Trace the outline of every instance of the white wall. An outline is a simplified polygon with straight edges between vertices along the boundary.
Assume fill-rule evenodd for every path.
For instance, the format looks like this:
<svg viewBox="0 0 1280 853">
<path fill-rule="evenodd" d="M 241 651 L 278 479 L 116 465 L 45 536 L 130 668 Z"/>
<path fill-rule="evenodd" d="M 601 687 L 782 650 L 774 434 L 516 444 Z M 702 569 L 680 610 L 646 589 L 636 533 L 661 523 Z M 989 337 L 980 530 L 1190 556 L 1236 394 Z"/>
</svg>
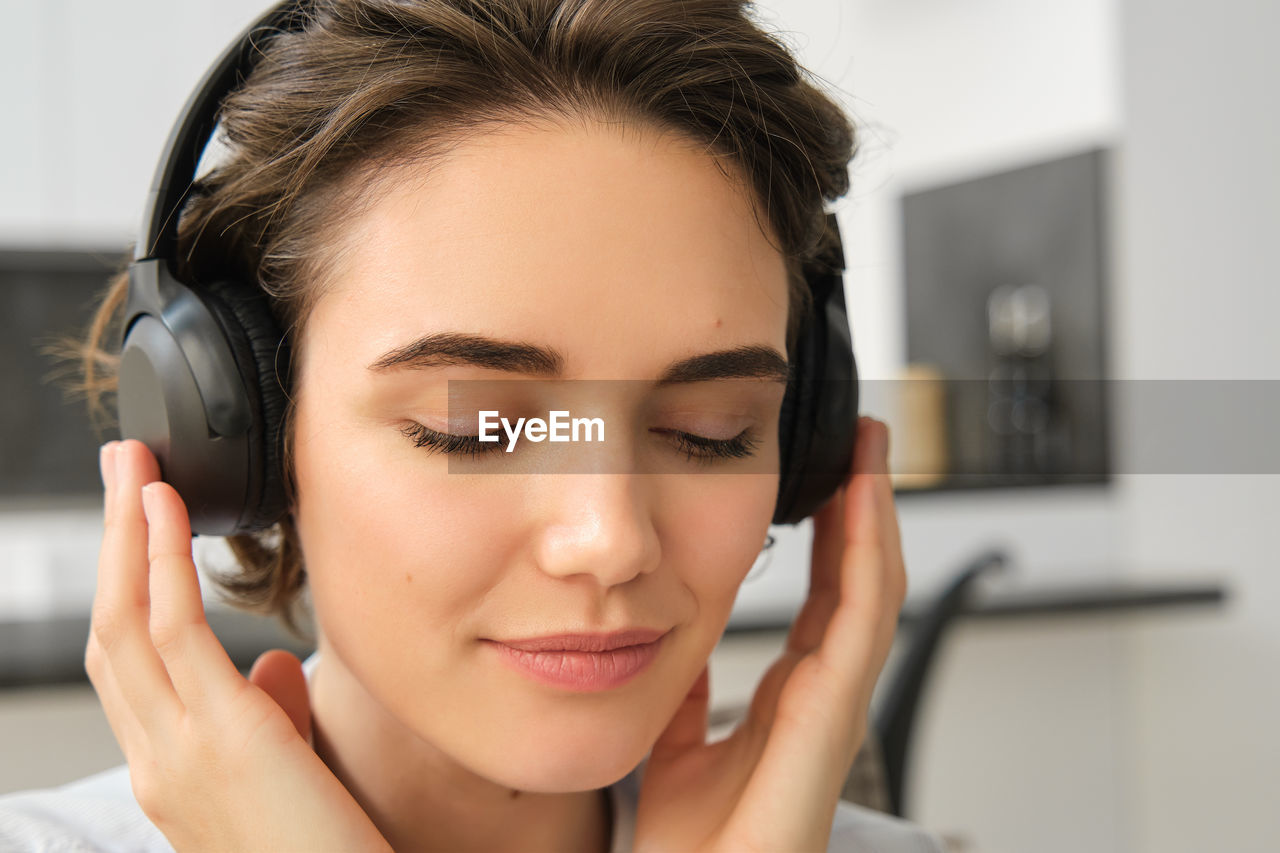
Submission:
<svg viewBox="0 0 1280 853">
<path fill-rule="evenodd" d="M 1280 62 L 1274 43 L 1280 32 L 1280 5 L 1262 0 L 1229 0 L 1215 4 L 1126 0 L 1123 6 L 1126 124 L 1123 177 L 1118 188 L 1124 288 L 1117 303 L 1124 335 L 1118 355 L 1124 375 L 1149 378 L 1280 379 L 1280 340 L 1277 336 L 1280 214 L 1280 118 L 1274 109 Z M 1128 714 L 1135 849 L 1156 851 L 1274 851 L 1280 840 L 1280 620 L 1280 576 L 1274 530 L 1280 511 L 1280 476 L 1270 475 L 1142 475 L 1123 483 L 1127 560 L 1138 577 L 1153 577 L 1201 565 L 1230 569 L 1236 598 L 1228 619 L 1152 622 L 1134 634 Z M 1259 410 L 1244 407 L 1228 414 L 1237 433 L 1247 431 Z M 1133 436 L 1161 428 L 1141 411 L 1133 413 Z"/>
<path fill-rule="evenodd" d="M 187 94 L 219 49 L 268 5 L 260 0 L 122 0 L 105 4 L 93 0 L 4 0 L 0 45 L 4 73 L 0 77 L 0 102 L 5 103 L 4 138 L 0 145 L 0 245 L 122 245 L 132 240 L 142 212 L 142 201 L 162 145 Z"/>
</svg>

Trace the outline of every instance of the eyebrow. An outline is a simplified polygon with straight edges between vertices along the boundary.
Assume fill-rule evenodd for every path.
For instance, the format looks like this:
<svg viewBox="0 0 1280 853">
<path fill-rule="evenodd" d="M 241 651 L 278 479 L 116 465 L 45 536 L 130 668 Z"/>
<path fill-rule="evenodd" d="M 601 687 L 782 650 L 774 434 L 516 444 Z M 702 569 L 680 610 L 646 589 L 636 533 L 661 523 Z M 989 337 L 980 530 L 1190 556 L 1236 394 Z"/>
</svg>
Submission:
<svg viewBox="0 0 1280 853">
<path fill-rule="evenodd" d="M 551 378 L 562 376 L 565 361 L 562 355 L 553 348 L 525 342 L 500 340 L 476 334 L 443 332 L 425 335 L 411 342 L 388 351 L 368 366 L 369 370 L 380 374 L 400 369 L 418 369 L 451 365 L 464 365 Z M 761 379 L 785 383 L 789 375 L 788 362 L 775 348 L 760 343 L 696 355 L 671 363 L 657 381 L 658 386 L 721 379 Z"/>
</svg>

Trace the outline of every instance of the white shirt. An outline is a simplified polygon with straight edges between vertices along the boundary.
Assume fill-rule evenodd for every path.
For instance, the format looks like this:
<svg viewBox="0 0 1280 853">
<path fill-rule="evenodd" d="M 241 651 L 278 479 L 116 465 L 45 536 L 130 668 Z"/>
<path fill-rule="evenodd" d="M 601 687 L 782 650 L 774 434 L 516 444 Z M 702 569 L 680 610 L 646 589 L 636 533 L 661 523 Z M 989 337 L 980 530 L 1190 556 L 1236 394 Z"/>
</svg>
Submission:
<svg viewBox="0 0 1280 853">
<path fill-rule="evenodd" d="M 174 853 L 173 847 L 142 811 L 132 794 L 127 763 L 54 788 L 23 791 L 0 796 L 0 852 L 12 853 Z M 946 853 L 941 840 L 917 826 L 899 818 L 841 800 L 838 804 L 828 845 L 828 853 Z M 613 810 L 611 853 L 631 853 L 637 803 L 645 761 L 608 789 Z M 318 658 L 314 653 L 303 664 L 309 680 Z"/>
</svg>

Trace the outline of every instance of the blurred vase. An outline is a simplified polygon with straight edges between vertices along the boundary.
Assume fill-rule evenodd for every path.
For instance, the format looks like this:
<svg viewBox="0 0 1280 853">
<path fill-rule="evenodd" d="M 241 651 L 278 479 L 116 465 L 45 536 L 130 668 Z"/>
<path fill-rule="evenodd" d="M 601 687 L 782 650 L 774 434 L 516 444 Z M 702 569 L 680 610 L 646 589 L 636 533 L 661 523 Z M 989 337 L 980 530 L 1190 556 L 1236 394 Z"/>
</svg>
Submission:
<svg viewBox="0 0 1280 853">
<path fill-rule="evenodd" d="M 889 422 L 891 426 L 889 468 L 894 487 L 900 489 L 922 489 L 936 486 L 946 479 L 949 466 L 946 391 L 946 379 L 941 371 L 929 364 L 915 363 L 902 367 L 894 384 L 893 413 Z"/>
</svg>

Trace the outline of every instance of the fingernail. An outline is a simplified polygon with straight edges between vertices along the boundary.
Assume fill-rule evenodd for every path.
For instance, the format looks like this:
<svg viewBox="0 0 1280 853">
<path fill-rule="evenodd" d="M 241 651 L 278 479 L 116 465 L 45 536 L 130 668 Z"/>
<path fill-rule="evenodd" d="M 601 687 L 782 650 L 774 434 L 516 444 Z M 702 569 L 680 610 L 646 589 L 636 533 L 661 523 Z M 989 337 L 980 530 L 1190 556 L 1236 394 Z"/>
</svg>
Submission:
<svg viewBox="0 0 1280 853">
<path fill-rule="evenodd" d="M 881 431 L 877 431 L 877 435 L 873 440 L 874 446 L 871 454 L 872 462 L 876 470 L 883 472 L 887 470 L 888 458 L 888 443 L 887 433 Z"/>
<path fill-rule="evenodd" d="M 127 473 L 127 462 L 125 458 L 125 451 L 124 442 L 120 441 L 112 453 L 115 459 L 115 468 L 116 482 L 123 484 Z"/>
<path fill-rule="evenodd" d="M 154 503 L 157 494 L 154 482 L 143 487 L 141 491 L 144 510 L 144 514 L 149 522 L 154 511 Z"/>
<path fill-rule="evenodd" d="M 109 441 L 100 446 L 100 471 L 103 481 L 105 491 L 110 492 L 113 486 L 115 479 L 115 473 L 113 453 L 113 446 L 114 442 Z"/>
</svg>

